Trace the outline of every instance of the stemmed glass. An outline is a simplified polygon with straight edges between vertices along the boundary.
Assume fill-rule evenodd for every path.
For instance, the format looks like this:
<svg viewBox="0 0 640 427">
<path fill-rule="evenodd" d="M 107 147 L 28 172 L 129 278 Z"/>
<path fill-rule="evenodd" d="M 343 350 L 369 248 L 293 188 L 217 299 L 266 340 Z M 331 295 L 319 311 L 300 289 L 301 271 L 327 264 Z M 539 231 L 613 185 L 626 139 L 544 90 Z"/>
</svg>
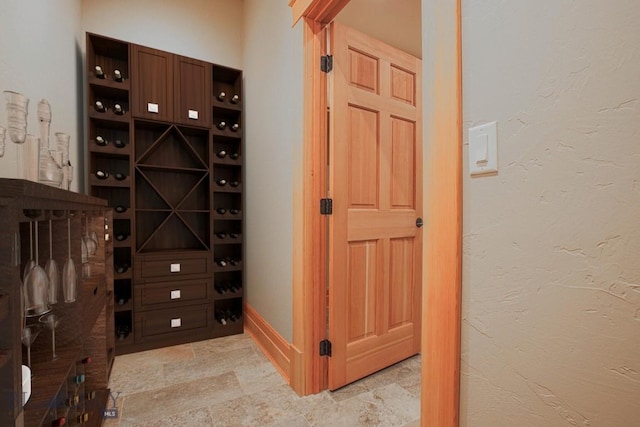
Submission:
<svg viewBox="0 0 640 427">
<path fill-rule="evenodd" d="M 68 220 L 68 257 L 63 267 L 62 285 L 65 303 L 71 303 L 76 300 L 77 288 L 77 274 L 74 262 L 71 255 L 71 237 L 70 235 L 71 219 L 69 215 Z"/>
<path fill-rule="evenodd" d="M 54 313 L 50 313 L 39 318 L 39 322 L 43 323 L 51 332 L 52 338 L 52 360 L 56 360 L 58 357 L 56 353 L 55 336 L 55 330 L 60 323 L 61 317 Z"/>
<path fill-rule="evenodd" d="M 97 239 L 94 239 L 92 235 L 89 234 L 89 221 L 88 214 L 85 218 L 85 234 L 83 238 L 83 240 L 85 243 L 87 248 L 88 254 L 88 256 L 94 256 L 96 252 L 97 248 Z"/>
<path fill-rule="evenodd" d="M 39 324 L 35 324 L 25 327 L 22 336 L 22 344 L 27 347 L 27 365 L 31 370 L 31 346 L 35 341 L 41 330 L 42 326 Z"/>
<path fill-rule="evenodd" d="M 23 282 L 27 280 L 26 279 L 28 275 L 31 270 L 35 265 L 35 263 L 33 253 L 33 239 L 32 222 L 29 222 L 29 226 L 30 248 L 30 258 L 27 262 L 24 269 L 23 274 Z"/>
<path fill-rule="evenodd" d="M 52 221 L 53 220 L 49 219 L 49 241 L 50 257 L 45 266 L 45 271 L 49 279 L 49 286 L 48 290 L 49 302 L 51 304 L 56 304 L 59 284 L 59 272 L 58 267 L 56 262 L 53 258 L 52 249 Z"/>
<path fill-rule="evenodd" d="M 26 277 L 24 285 L 25 291 L 25 300 L 27 315 L 35 316 L 44 314 L 51 310 L 48 301 L 49 278 L 43 269 L 39 266 L 38 223 L 36 220 L 35 225 L 35 264 Z"/>
</svg>

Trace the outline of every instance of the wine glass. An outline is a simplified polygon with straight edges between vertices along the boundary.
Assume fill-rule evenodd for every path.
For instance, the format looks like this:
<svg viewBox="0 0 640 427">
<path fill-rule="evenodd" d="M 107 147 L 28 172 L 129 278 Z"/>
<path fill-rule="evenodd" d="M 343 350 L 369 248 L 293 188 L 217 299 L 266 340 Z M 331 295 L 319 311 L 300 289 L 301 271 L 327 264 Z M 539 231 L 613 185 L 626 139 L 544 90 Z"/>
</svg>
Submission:
<svg viewBox="0 0 640 427">
<path fill-rule="evenodd" d="M 35 265 L 35 263 L 33 255 L 33 243 L 32 224 L 33 223 L 29 222 L 29 227 L 30 249 L 30 258 L 27 262 L 24 269 L 23 274 L 23 282 L 25 282 L 28 274 Z"/>
<path fill-rule="evenodd" d="M 24 286 L 25 290 L 25 300 L 27 315 L 35 316 L 44 314 L 51 310 L 48 303 L 49 281 L 47 274 L 39 265 L 38 229 L 38 221 L 36 221 L 34 226 L 35 230 L 35 265 L 28 274 L 25 280 Z"/>
<path fill-rule="evenodd" d="M 35 324 L 25 327 L 22 336 L 22 344 L 27 347 L 27 366 L 31 369 L 31 346 L 35 341 L 41 330 L 42 326 L 39 324 Z"/>
<path fill-rule="evenodd" d="M 70 235 L 71 219 L 72 218 L 68 217 L 68 257 L 63 267 L 62 284 L 65 303 L 71 303 L 76 300 L 77 292 L 77 274 L 74 262 L 71 255 L 71 237 Z"/>
<path fill-rule="evenodd" d="M 45 266 L 45 271 L 49 279 L 48 298 L 50 304 L 57 304 L 57 299 L 59 283 L 59 272 L 58 267 L 56 262 L 53 258 L 52 249 L 52 221 L 53 220 L 49 219 L 49 241 L 50 257 Z"/>
<path fill-rule="evenodd" d="M 89 216 L 85 217 L 85 234 L 83 238 L 83 240 L 86 245 L 88 256 L 94 256 L 96 252 L 97 248 L 97 239 L 94 240 L 92 236 L 89 233 L 89 221 L 88 217 Z"/>
<path fill-rule="evenodd" d="M 52 360 L 56 360 L 58 357 L 56 353 L 55 336 L 55 330 L 60 323 L 61 317 L 54 313 L 50 313 L 39 318 L 39 321 L 47 327 L 47 329 L 51 330 L 52 340 Z"/>
</svg>

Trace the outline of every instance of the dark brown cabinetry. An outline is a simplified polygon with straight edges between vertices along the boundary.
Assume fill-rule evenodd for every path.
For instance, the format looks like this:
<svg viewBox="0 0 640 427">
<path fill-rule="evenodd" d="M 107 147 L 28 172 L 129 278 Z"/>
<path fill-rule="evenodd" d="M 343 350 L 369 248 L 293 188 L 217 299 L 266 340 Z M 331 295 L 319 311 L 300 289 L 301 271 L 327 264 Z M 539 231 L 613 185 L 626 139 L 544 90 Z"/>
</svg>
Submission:
<svg viewBox="0 0 640 427">
<path fill-rule="evenodd" d="M 115 353 L 114 347 L 113 291 L 112 264 L 113 250 L 111 238 L 112 218 L 105 201 L 27 181 L 8 179 L 1 179 L 0 184 L 0 215 L 3 221 L 0 243 L 0 269 L 3 279 L 0 283 L 0 387 L 3 396 L 0 400 L 0 426 L 49 426 L 58 418 L 65 418 L 67 425 L 101 426 L 108 397 L 108 380 Z M 52 337 L 50 329 L 42 328 L 31 346 L 31 395 L 24 408 L 22 404 L 22 379 L 21 366 L 28 363 L 27 351 L 21 342 L 23 326 L 39 325 L 39 315 L 22 317 L 21 306 L 22 273 L 37 251 L 41 268 L 51 256 L 56 262 L 62 279 L 63 267 L 67 259 L 73 259 L 77 273 L 77 298 L 67 303 L 61 284 L 56 293 L 56 303 L 50 302 L 48 314 L 54 314 L 61 319 L 55 331 L 55 351 L 57 358 L 53 359 Z M 97 240 L 96 251 L 86 257 L 82 257 L 81 242 L 84 237 L 95 233 Z M 37 229 L 40 243 L 36 246 L 29 236 Z"/>
<path fill-rule="evenodd" d="M 241 71 L 162 51 L 88 34 L 88 45 L 100 48 L 88 49 L 89 85 L 89 179 L 92 193 L 106 198 L 114 209 L 114 233 L 123 237 L 114 241 L 115 314 L 117 353 L 124 353 L 242 332 L 243 239 L 242 186 L 243 176 Z M 127 101 L 132 105 L 130 117 L 124 122 L 92 112 L 92 93 L 96 91 L 91 74 L 96 61 L 110 62 L 101 55 L 103 44 L 121 47 L 107 51 L 131 54 L 118 59 L 120 67 L 131 66 L 131 79 L 125 81 Z M 127 139 L 126 147 L 120 149 L 94 143 L 98 132 Z M 122 174 L 125 179 L 99 179 L 93 175 L 102 168 Z M 114 208 L 118 203 L 127 208 L 123 213 Z M 106 78 L 97 83 L 101 90 Z"/>
</svg>

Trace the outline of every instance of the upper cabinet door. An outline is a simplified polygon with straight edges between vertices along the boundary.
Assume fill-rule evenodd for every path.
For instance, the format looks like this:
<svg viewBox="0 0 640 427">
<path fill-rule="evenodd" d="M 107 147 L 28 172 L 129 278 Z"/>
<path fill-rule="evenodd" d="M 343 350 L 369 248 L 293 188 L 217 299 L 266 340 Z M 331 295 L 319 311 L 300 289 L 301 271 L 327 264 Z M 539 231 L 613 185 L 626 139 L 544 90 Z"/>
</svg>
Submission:
<svg viewBox="0 0 640 427">
<path fill-rule="evenodd" d="M 174 121 L 182 124 L 208 127 L 211 123 L 211 64 L 201 61 L 176 55 L 174 58 L 175 87 L 174 94 L 175 100 Z"/>
<path fill-rule="evenodd" d="M 174 104 L 173 93 L 173 55 L 167 52 L 140 46 L 133 45 L 132 66 L 133 79 L 132 92 L 133 103 L 132 114 L 136 117 L 162 121 L 172 121 Z"/>
</svg>

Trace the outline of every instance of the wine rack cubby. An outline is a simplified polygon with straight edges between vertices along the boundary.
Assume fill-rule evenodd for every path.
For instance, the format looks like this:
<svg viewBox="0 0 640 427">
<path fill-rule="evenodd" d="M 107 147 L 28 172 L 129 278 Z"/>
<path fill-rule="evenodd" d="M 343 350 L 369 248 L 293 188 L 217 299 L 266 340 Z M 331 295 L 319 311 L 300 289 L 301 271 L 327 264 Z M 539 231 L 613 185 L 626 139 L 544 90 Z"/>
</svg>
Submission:
<svg viewBox="0 0 640 427">
<path fill-rule="evenodd" d="M 115 354 L 113 296 L 113 252 L 111 232 L 113 226 L 111 211 L 104 200 L 65 191 L 29 181 L 2 179 L 0 183 L 1 213 L 4 222 L 3 237 L 0 241 L 0 267 L 4 279 L 0 283 L 0 355 L 0 388 L 4 393 L 0 403 L 0 426 L 46 426 L 64 418 L 67 425 L 101 426 L 108 396 L 108 380 Z M 45 277 L 57 277 L 58 287 L 48 292 L 50 284 L 40 287 L 35 269 L 45 268 L 53 259 L 59 272 Z M 31 365 L 31 395 L 23 407 L 21 365 Z M 33 299 L 35 295 L 42 295 L 38 289 L 46 289 L 45 299 Z M 21 309 L 22 301 L 28 304 L 25 317 Z M 38 266 L 25 277 L 34 260 Z M 43 323 L 47 317 L 58 320 L 53 323 Z M 71 271 L 75 271 L 76 280 L 72 279 Z"/>
<path fill-rule="evenodd" d="M 121 354 L 242 332 L 244 234 L 243 219 L 243 117 L 242 71 L 231 68 L 94 34 L 87 34 L 87 82 L 88 149 L 87 178 L 91 194 L 106 199 L 113 209 L 114 311 L 116 352 Z M 226 313 L 231 319 L 224 328 L 216 318 L 216 313 Z M 103 112 L 96 110 L 95 101 L 101 101 L 107 109 Z M 105 75 L 100 78 L 95 71 L 96 64 L 100 66 Z M 121 70 L 122 81 L 116 81 L 114 69 Z M 125 111 L 117 115 L 114 107 L 117 102 Z"/>
</svg>

